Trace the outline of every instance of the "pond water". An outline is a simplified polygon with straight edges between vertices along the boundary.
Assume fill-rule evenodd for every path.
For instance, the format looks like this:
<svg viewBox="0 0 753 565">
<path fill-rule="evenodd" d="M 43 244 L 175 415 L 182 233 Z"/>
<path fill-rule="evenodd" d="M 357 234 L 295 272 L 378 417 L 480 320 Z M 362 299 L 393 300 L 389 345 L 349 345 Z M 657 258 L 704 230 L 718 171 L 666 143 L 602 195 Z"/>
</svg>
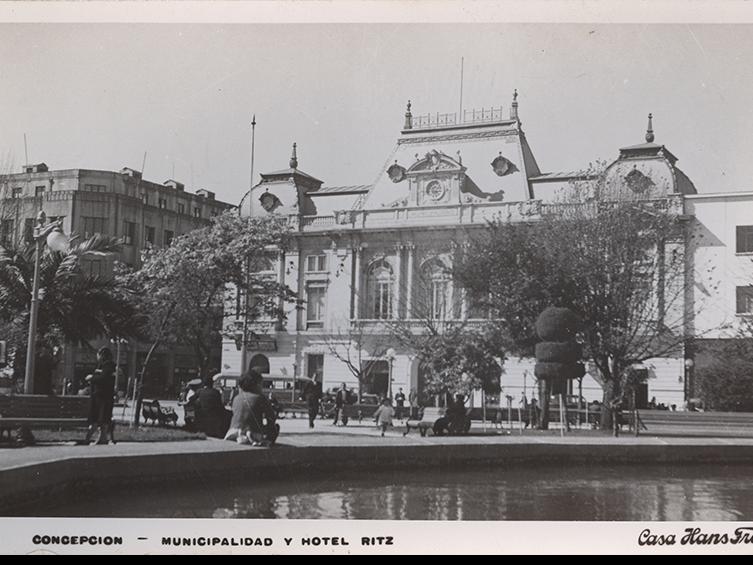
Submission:
<svg viewBox="0 0 753 565">
<path fill-rule="evenodd" d="M 489 467 L 471 470 L 369 472 L 315 475 L 303 478 L 297 475 L 286 480 L 227 480 L 218 477 L 193 485 L 181 484 L 139 489 L 129 488 L 127 493 L 114 493 L 88 500 L 84 499 L 45 509 L 35 506 L 32 515 L 78 517 L 229 518 L 466 520 L 676 520 L 689 521 L 753 519 L 753 490 L 749 487 L 753 469 L 752 465 L 620 466 L 571 466 L 554 469 Z"/>
</svg>

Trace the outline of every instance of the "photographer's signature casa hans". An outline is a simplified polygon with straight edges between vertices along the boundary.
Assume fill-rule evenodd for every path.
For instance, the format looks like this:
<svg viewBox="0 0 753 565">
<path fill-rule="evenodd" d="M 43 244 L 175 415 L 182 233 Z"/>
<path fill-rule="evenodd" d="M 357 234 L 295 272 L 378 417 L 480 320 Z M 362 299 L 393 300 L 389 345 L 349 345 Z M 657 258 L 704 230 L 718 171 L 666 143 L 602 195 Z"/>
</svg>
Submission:
<svg viewBox="0 0 753 565">
<path fill-rule="evenodd" d="M 683 534 L 678 534 L 654 533 L 648 528 L 641 531 L 638 538 L 638 544 L 641 546 L 670 546 L 678 544 L 683 545 L 730 545 L 753 544 L 753 526 L 749 527 L 738 527 L 731 533 L 704 532 L 700 527 L 696 527 L 686 528 Z"/>
</svg>

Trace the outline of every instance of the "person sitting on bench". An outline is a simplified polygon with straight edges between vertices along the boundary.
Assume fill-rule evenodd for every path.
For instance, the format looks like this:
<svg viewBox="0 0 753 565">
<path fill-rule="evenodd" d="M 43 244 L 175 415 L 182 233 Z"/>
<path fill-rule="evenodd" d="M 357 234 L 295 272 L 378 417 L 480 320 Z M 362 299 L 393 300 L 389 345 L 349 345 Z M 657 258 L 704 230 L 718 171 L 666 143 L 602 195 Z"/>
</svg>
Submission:
<svg viewBox="0 0 753 565">
<path fill-rule="evenodd" d="M 232 415 L 230 411 L 225 409 L 222 399 L 220 391 L 213 387 L 213 381 L 211 377 L 207 377 L 204 381 L 203 386 L 197 393 L 193 402 L 195 409 L 195 424 L 197 428 L 208 436 L 218 438 L 223 438 L 229 427 Z"/>
</svg>

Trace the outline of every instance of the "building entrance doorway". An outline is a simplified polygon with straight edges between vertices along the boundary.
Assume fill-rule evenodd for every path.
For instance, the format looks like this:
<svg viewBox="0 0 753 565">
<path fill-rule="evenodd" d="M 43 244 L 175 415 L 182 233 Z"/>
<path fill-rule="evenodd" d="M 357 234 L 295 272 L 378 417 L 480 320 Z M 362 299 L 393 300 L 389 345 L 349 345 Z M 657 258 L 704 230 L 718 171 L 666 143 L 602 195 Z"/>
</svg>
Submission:
<svg viewBox="0 0 753 565">
<path fill-rule="evenodd" d="M 389 383 L 389 363 L 385 360 L 363 362 L 364 374 L 361 383 L 361 395 L 372 395 L 378 397 L 386 397 L 388 393 Z"/>
</svg>

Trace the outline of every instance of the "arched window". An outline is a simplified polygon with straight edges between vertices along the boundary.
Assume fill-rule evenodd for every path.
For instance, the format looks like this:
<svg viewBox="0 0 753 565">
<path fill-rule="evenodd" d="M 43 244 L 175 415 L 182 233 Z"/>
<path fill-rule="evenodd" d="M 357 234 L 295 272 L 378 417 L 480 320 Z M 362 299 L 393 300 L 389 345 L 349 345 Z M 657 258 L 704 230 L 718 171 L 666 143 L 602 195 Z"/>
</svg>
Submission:
<svg viewBox="0 0 753 565">
<path fill-rule="evenodd" d="M 392 309 L 394 278 L 393 271 L 390 265 L 383 258 L 370 266 L 368 273 L 368 277 L 369 317 L 376 319 L 390 319 L 392 316 Z"/>
<path fill-rule="evenodd" d="M 423 264 L 421 271 L 421 277 L 423 288 L 424 315 L 427 315 L 430 319 L 439 320 L 452 317 L 452 303 L 451 299 L 452 293 L 451 276 L 446 265 L 439 258 L 434 258 Z"/>
<path fill-rule="evenodd" d="M 252 369 L 262 374 L 269 374 L 270 370 L 269 360 L 265 355 L 261 354 L 255 354 L 251 359 L 248 365 L 248 369 L 251 370 Z"/>
</svg>

